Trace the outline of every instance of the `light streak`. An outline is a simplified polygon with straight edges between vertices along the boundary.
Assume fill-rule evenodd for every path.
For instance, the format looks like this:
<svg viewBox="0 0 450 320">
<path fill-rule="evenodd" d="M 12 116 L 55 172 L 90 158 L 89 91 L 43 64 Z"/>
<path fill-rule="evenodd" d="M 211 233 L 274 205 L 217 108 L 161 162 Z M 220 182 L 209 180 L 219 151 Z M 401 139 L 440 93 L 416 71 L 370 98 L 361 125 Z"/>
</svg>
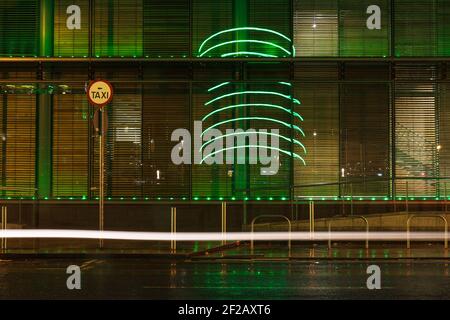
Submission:
<svg viewBox="0 0 450 320">
<path fill-rule="evenodd" d="M 331 234 L 328 232 L 315 232 L 313 238 L 310 232 L 232 232 L 227 233 L 217 232 L 194 232 L 186 233 L 152 232 L 112 231 L 80 230 L 46 229 L 8 229 L 4 230 L 0 230 L 0 238 L 11 239 L 44 238 L 53 239 L 53 238 L 64 239 L 95 239 L 114 240 L 137 241 L 170 241 L 174 240 L 181 241 L 220 241 L 225 239 L 229 241 L 248 241 L 252 240 L 259 241 L 282 241 L 286 240 L 307 241 L 326 241 L 330 239 L 334 241 L 362 241 L 367 239 L 370 241 L 406 241 L 408 238 L 407 232 L 361 232 L 336 231 Z M 443 240 L 446 236 L 446 232 L 409 232 L 409 237 L 411 240 L 430 241 L 438 241 Z"/>
</svg>

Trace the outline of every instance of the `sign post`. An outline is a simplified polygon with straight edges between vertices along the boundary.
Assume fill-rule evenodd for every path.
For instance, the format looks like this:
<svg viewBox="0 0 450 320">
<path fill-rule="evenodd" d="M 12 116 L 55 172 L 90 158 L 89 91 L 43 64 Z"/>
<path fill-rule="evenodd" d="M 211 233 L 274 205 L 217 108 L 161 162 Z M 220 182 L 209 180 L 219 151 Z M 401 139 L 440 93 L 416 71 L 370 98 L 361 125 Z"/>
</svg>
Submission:
<svg viewBox="0 0 450 320">
<path fill-rule="evenodd" d="M 105 111 L 107 104 L 111 102 L 113 95 L 113 87 L 107 80 L 95 80 L 90 83 L 87 90 L 88 99 L 91 105 L 97 107 L 94 118 L 94 122 L 95 128 L 99 136 L 99 230 L 104 232 L 104 182 L 105 144 L 107 128 L 107 114 Z M 103 239 L 100 239 L 100 248 L 103 248 L 104 243 Z"/>
</svg>

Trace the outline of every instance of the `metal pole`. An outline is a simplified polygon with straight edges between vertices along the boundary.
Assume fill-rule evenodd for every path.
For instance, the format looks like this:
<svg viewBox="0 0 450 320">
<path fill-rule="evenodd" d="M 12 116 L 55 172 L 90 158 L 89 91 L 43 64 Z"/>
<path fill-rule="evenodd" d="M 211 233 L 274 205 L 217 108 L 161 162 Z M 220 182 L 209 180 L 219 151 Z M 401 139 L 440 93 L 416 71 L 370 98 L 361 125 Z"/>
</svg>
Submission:
<svg viewBox="0 0 450 320">
<path fill-rule="evenodd" d="M 8 216 L 7 211 L 7 206 L 2 207 L 4 208 L 4 228 L 6 231 L 7 227 Z M 7 247 L 7 240 L 9 239 L 5 238 L 4 241 L 4 248 L 6 251 Z"/>
<path fill-rule="evenodd" d="M 222 237 L 222 245 L 225 245 L 226 243 L 227 222 L 227 204 L 226 202 L 222 202 L 222 208 L 221 212 L 222 216 Z"/>
<path fill-rule="evenodd" d="M 447 182 L 444 182 L 444 207 L 446 213 L 448 208 L 447 192 Z"/>
<path fill-rule="evenodd" d="M 99 120 L 100 127 L 99 134 L 99 230 L 102 231 L 104 230 L 104 159 L 105 139 L 104 134 L 105 124 L 104 109 L 99 109 L 99 115 L 100 119 Z M 104 240 L 100 238 L 100 248 L 104 248 Z"/>
<path fill-rule="evenodd" d="M 3 205 L 1 208 L 2 221 L 1 222 L 1 229 L 4 230 L 5 228 L 5 208 Z M 5 247 L 5 238 L 2 238 L 1 241 L 1 249 L 3 250 Z"/>
<path fill-rule="evenodd" d="M 174 236 L 176 235 L 177 229 L 177 214 L 176 207 L 171 207 L 171 235 Z M 171 241 L 171 253 L 176 253 L 177 247 L 176 241 L 177 240 L 173 239 Z"/>
<path fill-rule="evenodd" d="M 350 192 L 351 200 L 350 198 L 351 202 L 351 213 L 349 214 L 353 215 L 354 211 L 353 213 L 353 184 L 350 184 Z"/>
<path fill-rule="evenodd" d="M 310 235 L 310 239 L 314 239 L 314 232 L 315 228 L 314 223 L 314 201 L 310 201 L 309 204 L 309 213 Z"/>
<path fill-rule="evenodd" d="M 406 183 L 406 195 L 405 202 L 406 208 L 406 212 L 409 212 L 409 206 L 408 202 L 409 194 L 409 185 L 407 180 Z"/>
</svg>

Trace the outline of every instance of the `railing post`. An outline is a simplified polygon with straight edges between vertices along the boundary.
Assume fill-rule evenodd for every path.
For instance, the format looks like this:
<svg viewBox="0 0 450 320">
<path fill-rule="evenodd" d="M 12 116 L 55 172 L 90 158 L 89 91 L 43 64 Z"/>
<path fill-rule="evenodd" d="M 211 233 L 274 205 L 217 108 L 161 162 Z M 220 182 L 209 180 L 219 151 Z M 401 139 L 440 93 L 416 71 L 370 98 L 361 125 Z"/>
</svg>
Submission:
<svg viewBox="0 0 450 320">
<path fill-rule="evenodd" d="M 350 197 L 351 205 L 351 213 L 349 214 L 353 215 L 354 211 L 353 210 L 353 184 L 350 184 L 350 193 L 351 199 Z"/>
<path fill-rule="evenodd" d="M 227 204 L 226 202 L 222 202 L 221 207 L 221 211 L 222 221 L 221 225 L 222 227 L 221 232 L 222 230 L 222 245 L 225 245 L 226 243 L 227 222 Z"/>
<path fill-rule="evenodd" d="M 408 201 L 409 197 L 409 185 L 407 180 L 406 183 L 406 194 L 405 201 L 406 211 L 408 214 L 409 210 L 409 205 Z"/>
<path fill-rule="evenodd" d="M 261 218 L 281 218 L 287 221 L 288 225 L 288 256 L 290 259 L 291 255 L 292 239 L 291 235 L 292 231 L 292 224 L 290 220 L 290 219 L 285 216 L 281 215 L 259 215 L 261 216 L 256 216 L 251 222 L 251 237 L 250 246 L 251 254 L 253 257 L 254 251 L 254 226 L 256 221 Z"/>
<path fill-rule="evenodd" d="M 310 201 L 309 204 L 309 219 L 310 235 L 310 239 L 312 240 L 314 239 L 315 221 L 315 211 L 314 213 L 315 208 L 314 201 Z"/>
<path fill-rule="evenodd" d="M 446 213 L 448 208 L 447 192 L 447 184 L 448 183 L 444 182 L 444 209 Z"/>
<path fill-rule="evenodd" d="M 171 207 L 171 233 L 172 237 L 176 236 L 177 228 L 177 212 L 176 207 Z M 176 246 L 177 244 L 175 239 L 172 239 L 171 242 L 171 253 L 176 253 L 177 248 Z"/>
<path fill-rule="evenodd" d="M 407 229 L 407 249 L 410 249 L 410 227 L 411 221 L 415 218 L 422 218 L 426 217 L 431 218 L 437 218 L 441 219 L 444 223 L 444 248 L 448 250 L 448 223 L 447 219 L 445 215 L 412 215 L 408 218 L 406 227 Z"/>
<path fill-rule="evenodd" d="M 1 224 L 2 230 L 6 230 L 7 228 L 7 208 L 6 206 L 2 206 L 1 210 L 2 214 L 2 222 Z M 7 248 L 7 240 L 6 238 L 2 238 L 1 241 L 1 248 L 2 250 L 6 250 Z"/>
</svg>

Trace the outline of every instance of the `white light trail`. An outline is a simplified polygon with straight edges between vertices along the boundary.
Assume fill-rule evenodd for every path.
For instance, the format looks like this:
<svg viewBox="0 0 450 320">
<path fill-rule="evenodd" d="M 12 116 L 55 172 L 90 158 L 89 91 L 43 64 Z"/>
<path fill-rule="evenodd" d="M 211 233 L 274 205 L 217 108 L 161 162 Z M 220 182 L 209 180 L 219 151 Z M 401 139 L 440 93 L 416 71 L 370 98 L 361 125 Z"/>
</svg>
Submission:
<svg viewBox="0 0 450 320">
<path fill-rule="evenodd" d="M 45 230 L 31 229 L 9 229 L 0 231 L 0 238 L 50 238 L 73 239 L 92 239 L 154 241 L 220 241 L 224 240 L 231 241 L 282 241 L 286 240 L 299 241 L 326 241 L 330 239 L 337 241 L 363 241 L 367 239 L 370 241 L 407 241 L 407 232 L 341 232 L 335 231 L 331 233 L 327 232 L 316 232 L 313 234 L 309 232 L 243 232 L 232 232 L 223 234 L 220 232 L 205 232 L 179 233 L 173 234 L 169 232 L 141 232 L 119 231 L 74 230 L 50 229 Z M 448 235 L 444 232 L 410 232 L 408 237 L 412 240 L 432 241 L 433 240 L 443 240 Z"/>
</svg>

